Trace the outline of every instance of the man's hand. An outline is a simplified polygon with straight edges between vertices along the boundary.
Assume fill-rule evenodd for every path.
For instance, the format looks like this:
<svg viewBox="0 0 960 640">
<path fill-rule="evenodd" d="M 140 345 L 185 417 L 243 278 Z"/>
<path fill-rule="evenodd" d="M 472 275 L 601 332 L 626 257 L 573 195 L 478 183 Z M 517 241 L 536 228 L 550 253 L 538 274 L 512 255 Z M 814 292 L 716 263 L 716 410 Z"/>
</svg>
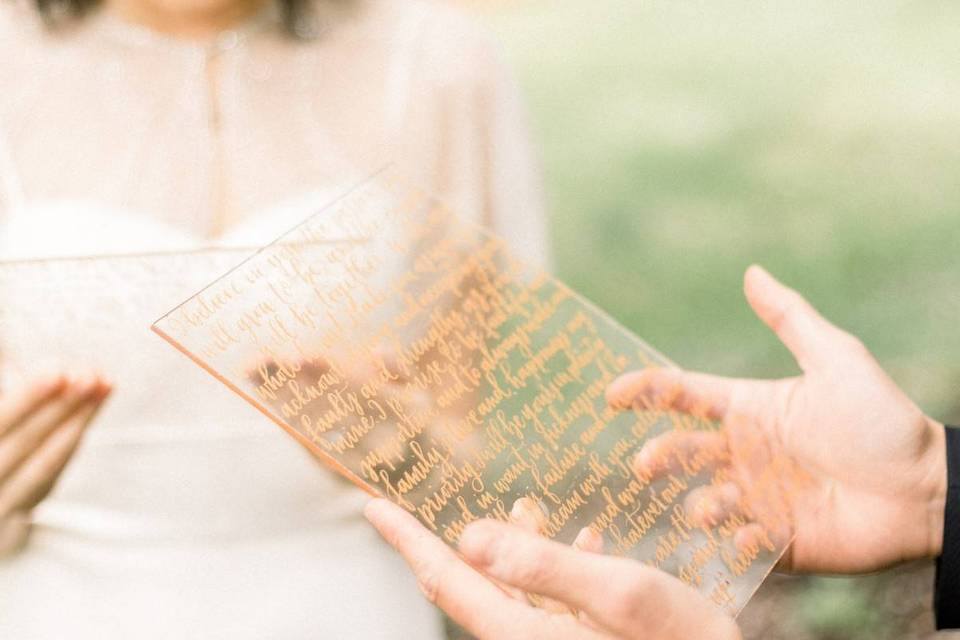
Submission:
<svg viewBox="0 0 960 640">
<path fill-rule="evenodd" d="M 855 573 L 880 569 L 903 561 L 940 555 L 946 487 L 944 427 L 925 416 L 885 373 L 860 341 L 829 323 L 798 294 L 782 285 L 759 267 L 752 267 L 745 276 L 745 293 L 753 309 L 794 355 L 804 375 L 777 381 L 729 379 L 671 369 L 651 369 L 622 375 L 608 390 L 608 400 L 616 407 L 653 407 L 700 414 L 723 423 L 725 429 L 716 433 L 673 431 L 647 442 L 632 462 L 636 472 L 657 475 L 671 455 L 681 455 L 704 446 L 727 448 L 730 477 L 750 478 L 750 456 L 737 456 L 740 441 L 759 438 L 768 453 L 795 461 L 807 472 L 810 481 L 802 483 L 793 497 L 790 527 L 796 536 L 780 567 L 791 571 Z M 718 520 L 736 503 L 740 489 L 748 490 L 748 483 L 700 489 L 693 514 Z"/>
<path fill-rule="evenodd" d="M 364 513 L 384 538 L 402 554 L 413 570 L 426 597 L 481 640 L 590 640 L 640 638 L 647 640 L 740 640 L 741 635 L 735 623 L 691 588 L 663 572 L 626 559 L 615 558 L 566 547 L 514 526 L 490 520 L 474 522 L 464 532 L 459 546 L 462 559 L 400 507 L 379 498 L 370 502 Z M 523 594 L 533 594 L 567 607 L 563 612 L 531 606 Z"/>
</svg>

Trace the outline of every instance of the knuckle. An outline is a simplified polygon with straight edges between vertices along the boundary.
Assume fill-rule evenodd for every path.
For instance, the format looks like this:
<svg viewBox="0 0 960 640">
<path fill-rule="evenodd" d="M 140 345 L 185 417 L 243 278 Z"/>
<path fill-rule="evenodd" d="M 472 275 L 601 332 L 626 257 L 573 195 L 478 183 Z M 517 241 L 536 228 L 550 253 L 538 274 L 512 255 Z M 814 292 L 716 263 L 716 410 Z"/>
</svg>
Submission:
<svg viewBox="0 0 960 640">
<path fill-rule="evenodd" d="M 610 599 L 610 613 L 613 618 L 627 624 L 634 623 L 641 619 L 644 610 L 650 606 L 649 599 L 651 592 L 650 580 L 641 572 L 629 579 L 622 582 L 614 589 Z"/>
<path fill-rule="evenodd" d="M 444 582 L 445 570 L 436 563 L 427 563 L 417 567 L 416 576 L 419 589 L 427 600 L 433 604 L 438 604 L 441 599 L 444 586 Z"/>
<path fill-rule="evenodd" d="M 550 582 L 555 574 L 555 563 L 548 553 L 542 549 L 535 547 L 528 550 L 519 558 L 504 558 L 515 582 L 519 585 L 536 586 L 545 584 Z"/>
<path fill-rule="evenodd" d="M 418 575 L 418 586 L 423 595 L 430 603 L 435 604 L 439 601 L 440 583 L 438 576 L 434 573 L 426 572 Z"/>
</svg>

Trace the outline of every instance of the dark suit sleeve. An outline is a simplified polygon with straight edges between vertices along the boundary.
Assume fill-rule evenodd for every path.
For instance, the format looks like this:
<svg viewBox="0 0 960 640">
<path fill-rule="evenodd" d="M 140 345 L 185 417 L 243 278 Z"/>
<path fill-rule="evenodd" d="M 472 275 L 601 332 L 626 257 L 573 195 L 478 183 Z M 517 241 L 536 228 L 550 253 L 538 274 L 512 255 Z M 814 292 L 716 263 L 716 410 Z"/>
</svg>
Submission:
<svg viewBox="0 0 960 640">
<path fill-rule="evenodd" d="M 942 555 L 937 559 L 934 599 L 934 605 L 937 629 L 960 629 L 960 428 L 946 427 L 946 449 L 948 484 L 945 510 Z"/>
</svg>

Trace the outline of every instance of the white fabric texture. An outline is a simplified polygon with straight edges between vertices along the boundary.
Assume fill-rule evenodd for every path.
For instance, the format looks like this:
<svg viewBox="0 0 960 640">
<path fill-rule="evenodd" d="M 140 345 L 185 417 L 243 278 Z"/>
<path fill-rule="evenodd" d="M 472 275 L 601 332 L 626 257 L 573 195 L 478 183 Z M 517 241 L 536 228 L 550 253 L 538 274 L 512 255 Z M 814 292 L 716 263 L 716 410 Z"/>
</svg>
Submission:
<svg viewBox="0 0 960 640">
<path fill-rule="evenodd" d="M 528 261 L 541 267 L 547 260 L 541 193 L 518 96 L 484 33 L 451 9 L 412 0 L 358 0 L 346 11 L 317 4 L 323 30 L 317 39 L 299 43 L 282 34 L 273 11 L 264 12 L 240 28 L 203 43 L 175 40 L 123 22 L 103 10 L 58 33 L 47 32 L 29 10 L 0 3 L 0 259 L 133 253 L 228 244 L 265 244 L 345 187 L 388 161 L 451 203 L 454 209 L 504 235 Z M 227 639 L 301 638 L 426 639 L 441 637 L 439 617 L 421 597 L 401 560 L 382 544 L 360 514 L 365 497 L 325 469 L 291 439 L 252 410 L 229 424 L 216 422 L 217 409 L 243 402 L 170 349 L 183 380 L 212 403 L 209 411 L 143 406 L 143 410 L 105 411 L 97 420 L 55 489 L 33 514 L 34 526 L 24 550 L 0 561 L 0 639 L 167 638 Z M 149 388 L 158 372 L 147 366 L 116 383 L 118 405 L 125 388 Z"/>
</svg>

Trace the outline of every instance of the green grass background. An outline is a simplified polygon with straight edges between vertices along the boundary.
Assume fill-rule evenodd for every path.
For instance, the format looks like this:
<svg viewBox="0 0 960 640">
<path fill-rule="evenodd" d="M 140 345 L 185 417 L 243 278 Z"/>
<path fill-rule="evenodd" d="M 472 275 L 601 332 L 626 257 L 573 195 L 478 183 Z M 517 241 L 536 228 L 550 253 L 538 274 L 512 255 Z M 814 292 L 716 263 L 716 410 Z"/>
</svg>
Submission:
<svg viewBox="0 0 960 640">
<path fill-rule="evenodd" d="M 769 376 L 794 374 L 792 359 L 752 317 L 740 293 L 742 271 L 757 261 L 805 294 L 829 317 L 862 337 L 899 381 L 931 413 L 943 416 L 960 404 L 960 39 L 960 4 L 882 0 L 866 3 L 705 0 L 545 0 L 514 3 L 487 12 L 523 84 L 543 159 L 552 207 L 553 241 L 559 275 L 681 364 L 727 374 Z"/>
<path fill-rule="evenodd" d="M 797 372 L 791 357 L 752 315 L 741 295 L 742 272 L 757 261 L 803 293 L 832 320 L 861 336 L 895 378 L 928 412 L 942 419 L 960 419 L 960 37 L 960 4 L 944 1 L 879 0 L 868 2 L 702 0 L 522 0 L 486 7 L 482 13 L 502 40 L 525 92 L 543 161 L 552 210 L 553 241 L 558 275 L 683 366 L 738 376 L 786 376 Z M 866 580 L 806 580 L 783 585 L 771 612 L 791 638 L 922 637 L 899 623 L 897 579 L 873 578 Z M 772 628 L 755 637 L 779 637 Z"/>
</svg>

